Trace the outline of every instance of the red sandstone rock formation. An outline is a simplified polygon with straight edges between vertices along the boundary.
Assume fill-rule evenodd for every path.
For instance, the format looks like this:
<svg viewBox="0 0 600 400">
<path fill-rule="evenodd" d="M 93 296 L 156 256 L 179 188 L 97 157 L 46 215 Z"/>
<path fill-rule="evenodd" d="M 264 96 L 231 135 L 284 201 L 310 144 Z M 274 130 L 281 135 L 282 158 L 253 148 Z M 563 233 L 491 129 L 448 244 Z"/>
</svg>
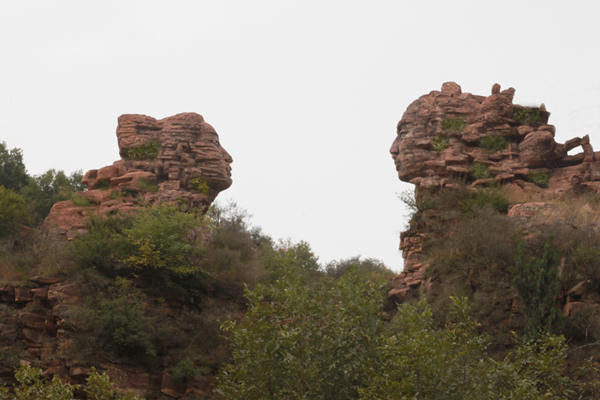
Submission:
<svg viewBox="0 0 600 400">
<path fill-rule="evenodd" d="M 417 99 L 407 109 L 397 127 L 397 137 L 390 150 L 395 162 L 399 178 L 404 181 L 413 183 L 420 187 L 445 186 L 451 176 L 465 178 L 475 185 L 485 185 L 495 181 L 517 185 L 515 190 L 540 191 L 533 182 L 535 176 L 549 178 L 544 193 L 549 194 L 563 193 L 584 187 L 600 192 L 600 153 L 594 153 L 588 137 L 570 139 L 564 145 L 554 141 L 555 127 L 548 124 L 549 114 L 543 105 L 537 108 L 519 106 L 512 103 L 515 91 L 511 88 L 500 92 L 500 85 L 494 84 L 491 95 L 487 97 L 462 92 L 460 86 L 452 82 L 443 83 L 442 91 L 434 91 Z M 583 152 L 572 156 L 567 155 L 567 151 L 582 146 Z M 474 172 L 474 165 L 480 170 Z M 481 178 L 482 172 L 488 178 Z"/>
<path fill-rule="evenodd" d="M 594 152 L 588 137 L 569 139 L 564 145 L 554 141 L 555 127 L 548 124 L 549 113 L 543 104 L 538 108 L 513 105 L 514 89 L 500 90 L 500 84 L 493 85 L 491 95 L 487 97 L 462 92 L 461 87 L 452 81 L 442 84 L 442 91 L 433 91 L 410 104 L 397 126 L 397 135 L 390 150 L 400 179 L 416 185 L 416 194 L 424 187 L 452 187 L 451 178 L 456 177 L 465 180 L 473 186 L 482 186 L 498 183 L 503 184 L 514 203 L 507 216 L 526 220 L 533 216 L 547 216 L 554 206 L 545 200 L 570 192 L 587 190 L 600 194 L 600 152 Z M 419 291 L 428 289 L 432 282 L 424 279 L 423 274 L 427 266 L 421 259 L 423 243 L 428 235 L 418 230 L 409 230 L 401 234 L 400 249 L 403 253 L 404 271 L 392 280 L 393 290 L 387 294 L 397 302 L 402 302 Z M 568 151 L 581 146 L 583 151 L 569 157 Z M 488 174 L 487 178 L 477 177 L 482 172 Z"/>
<path fill-rule="evenodd" d="M 90 205 L 77 206 L 71 201 L 55 203 L 44 225 L 66 235 L 70 239 L 78 233 L 85 232 L 84 225 L 86 215 L 97 213 L 129 212 L 139 207 L 140 201 L 146 204 L 163 203 L 184 204 L 189 207 L 205 208 L 213 202 L 219 192 L 228 188 L 232 183 L 230 165 L 233 159 L 221 146 L 215 129 L 203 120 L 203 116 L 193 113 L 183 113 L 160 120 L 142 115 L 123 115 L 118 119 L 117 136 L 121 159 L 109 166 L 87 172 L 82 180 L 89 190 L 77 194 Z"/>
</svg>

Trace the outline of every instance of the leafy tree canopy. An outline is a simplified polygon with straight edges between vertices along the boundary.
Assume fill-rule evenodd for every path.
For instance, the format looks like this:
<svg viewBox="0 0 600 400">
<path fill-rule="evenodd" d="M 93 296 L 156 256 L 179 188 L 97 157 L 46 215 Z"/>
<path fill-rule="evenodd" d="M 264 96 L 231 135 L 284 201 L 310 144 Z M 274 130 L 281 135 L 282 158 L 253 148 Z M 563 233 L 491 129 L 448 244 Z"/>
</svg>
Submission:
<svg viewBox="0 0 600 400">
<path fill-rule="evenodd" d="M 21 149 L 16 148 L 9 150 L 5 142 L 0 142 L 0 186 L 4 186 L 6 188 L 17 192 L 28 183 L 29 176 L 28 175 L 23 161 L 23 157 Z"/>
</svg>

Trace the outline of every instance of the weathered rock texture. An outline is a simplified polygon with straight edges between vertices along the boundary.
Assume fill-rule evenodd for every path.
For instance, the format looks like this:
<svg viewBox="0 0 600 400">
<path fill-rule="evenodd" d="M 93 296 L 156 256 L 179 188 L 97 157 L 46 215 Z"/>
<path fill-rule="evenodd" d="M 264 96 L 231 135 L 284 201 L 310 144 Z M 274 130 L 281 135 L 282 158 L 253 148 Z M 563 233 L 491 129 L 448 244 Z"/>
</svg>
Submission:
<svg viewBox="0 0 600 400">
<path fill-rule="evenodd" d="M 117 136 L 121 159 L 109 166 L 88 171 L 83 178 L 83 182 L 89 189 L 79 193 L 81 207 L 70 201 L 56 203 L 44 224 L 49 228 L 56 229 L 69 238 L 84 231 L 85 216 L 94 213 L 106 214 L 118 212 L 129 212 L 139 207 L 141 201 L 146 204 L 160 203 L 164 202 L 183 205 L 192 208 L 205 208 L 213 202 L 219 192 L 228 188 L 232 183 L 230 165 L 233 159 L 221 146 L 215 129 L 196 113 L 183 113 L 160 120 L 142 115 L 123 115 L 118 119 Z"/>
<path fill-rule="evenodd" d="M 451 177 L 465 178 L 475 185 L 485 185 L 495 181 L 514 186 L 513 190 L 549 194 L 563 193 L 585 187 L 600 192 L 600 153 L 594 153 L 588 137 L 574 138 L 563 144 L 554 141 L 555 127 L 548 124 L 549 113 L 543 104 L 538 108 L 528 107 L 513 104 L 514 89 L 500 90 L 500 85 L 494 84 L 491 96 L 485 97 L 462 92 L 460 86 L 452 82 L 443 83 L 441 91 L 434 91 L 417 99 L 408 107 L 397 127 L 397 137 L 390 150 L 395 162 L 399 178 L 421 187 L 445 186 Z M 567 155 L 569 151 L 580 146 L 583 152 L 575 155 Z"/>
<path fill-rule="evenodd" d="M 507 215 L 512 218 L 526 219 L 532 216 L 546 216 L 553 208 L 552 203 L 545 201 L 567 193 L 591 192 L 600 193 L 600 152 L 594 152 L 588 136 L 568 140 L 564 145 L 554 141 L 555 127 L 548 124 L 549 113 L 543 104 L 538 108 L 513 105 L 514 89 L 500 90 L 500 84 L 493 85 L 491 95 L 487 97 L 462 92 L 461 87 L 452 81 L 442 84 L 442 91 L 433 91 L 410 104 L 397 126 L 397 136 L 390 149 L 400 180 L 415 184 L 417 197 L 421 188 L 434 187 L 453 187 L 452 178 L 465 180 L 474 187 L 501 183 L 514 204 Z M 404 271 L 395 277 L 392 283 L 394 288 L 388 295 L 397 302 L 401 302 L 418 292 L 430 288 L 433 282 L 424 278 L 424 272 L 428 265 L 422 258 L 423 245 L 430 233 L 414 229 L 401 233 L 400 246 L 404 261 Z M 568 156 L 568 151 L 580 146 L 583 152 Z M 483 173 L 487 178 L 477 177 Z"/>
</svg>

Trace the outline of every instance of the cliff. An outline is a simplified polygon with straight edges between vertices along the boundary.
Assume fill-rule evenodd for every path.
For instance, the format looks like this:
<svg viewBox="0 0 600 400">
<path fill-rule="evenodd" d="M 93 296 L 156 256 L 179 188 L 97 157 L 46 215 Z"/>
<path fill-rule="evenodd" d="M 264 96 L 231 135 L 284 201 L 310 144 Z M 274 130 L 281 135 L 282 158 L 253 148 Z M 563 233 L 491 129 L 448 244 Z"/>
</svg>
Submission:
<svg viewBox="0 0 600 400">
<path fill-rule="evenodd" d="M 519 257 L 542 257 L 544 244 L 550 241 L 561 262 L 558 266 L 561 289 L 555 304 L 565 317 L 564 333 L 572 345 L 571 359 L 592 359 L 600 366 L 600 267 L 598 263 L 600 200 L 600 153 L 594 152 L 588 136 L 570 139 L 564 144 L 555 142 L 555 127 L 548 123 L 550 114 L 543 104 L 538 107 L 525 107 L 513 103 L 514 89 L 501 90 L 496 83 L 488 97 L 464 93 L 456 83 L 446 82 L 440 91 L 433 91 L 410 104 L 397 126 L 397 136 L 390 149 L 400 180 L 416 185 L 414 195 L 405 194 L 403 199 L 412 210 L 410 225 L 401 235 L 400 249 L 404 259 L 404 271 L 393 278 L 393 289 L 387 294 L 394 303 L 402 303 L 424 296 L 442 313 L 449 294 L 467 294 L 476 304 L 483 329 L 494 335 L 497 349 L 510 347 L 510 340 L 501 338 L 511 331 L 523 333 L 525 318 L 522 300 L 513 284 L 516 261 Z M 567 153 L 579 147 L 581 151 L 573 156 Z"/>
</svg>

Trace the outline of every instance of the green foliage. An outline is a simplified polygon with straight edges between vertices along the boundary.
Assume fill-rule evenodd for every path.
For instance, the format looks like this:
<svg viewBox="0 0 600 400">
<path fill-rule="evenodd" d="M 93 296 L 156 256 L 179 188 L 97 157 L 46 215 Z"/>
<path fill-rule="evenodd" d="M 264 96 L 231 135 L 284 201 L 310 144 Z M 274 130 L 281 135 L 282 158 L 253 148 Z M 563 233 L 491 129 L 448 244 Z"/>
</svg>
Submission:
<svg viewBox="0 0 600 400">
<path fill-rule="evenodd" d="M 141 179 L 138 181 L 138 185 L 142 192 L 149 192 L 154 193 L 158 192 L 159 188 L 157 184 L 153 182 L 151 182 L 145 179 Z"/>
<path fill-rule="evenodd" d="M 461 117 L 457 117 L 453 118 L 449 118 L 445 119 L 442 123 L 442 129 L 447 130 L 456 131 L 460 131 L 465 128 L 468 124 L 467 120 Z"/>
<path fill-rule="evenodd" d="M 21 225 L 30 221 L 30 215 L 23 199 L 23 198 L 13 191 L 0 186 L 0 240 L 6 239 L 15 235 Z"/>
<path fill-rule="evenodd" d="M 466 198 L 460 202 L 461 211 L 464 213 L 472 213 L 475 209 L 485 207 L 490 207 L 500 213 L 506 213 L 510 204 L 507 198 L 503 192 L 497 189 L 482 189 L 475 192 L 470 192 Z"/>
<path fill-rule="evenodd" d="M 23 162 L 23 157 L 21 149 L 16 148 L 8 150 L 6 142 L 0 142 L 0 186 L 3 186 L 7 189 L 19 192 L 22 187 L 26 185 L 29 179 L 25 166 Z"/>
<path fill-rule="evenodd" d="M 493 153 L 499 151 L 506 149 L 507 142 L 505 138 L 501 135 L 495 134 L 491 134 L 493 135 L 488 135 L 483 137 L 479 139 L 479 146 Z"/>
<path fill-rule="evenodd" d="M 133 217 L 131 226 L 123 230 L 123 240 L 128 252 L 119 259 L 126 271 L 137 276 L 141 276 L 156 285 L 174 289 L 181 289 L 182 285 L 187 286 L 191 282 L 206 275 L 197 262 L 203 251 L 197 236 L 205 221 L 200 217 L 194 214 L 181 212 L 175 207 L 162 205 L 155 207 L 142 209 Z"/>
<path fill-rule="evenodd" d="M 303 240 L 295 244 L 289 239 L 285 241 L 280 240 L 277 249 L 269 248 L 263 246 L 263 252 L 261 260 L 266 273 L 271 280 L 278 280 L 284 275 L 289 268 L 294 269 L 306 279 L 317 279 L 320 275 L 318 258 L 312 251 L 309 244 Z"/>
<path fill-rule="evenodd" d="M 357 387 L 365 384 L 368 378 L 365 367 L 376 351 L 373 340 L 383 330 L 383 323 L 379 316 L 382 306 L 382 295 L 372 285 L 348 273 L 336 281 L 325 279 L 312 287 L 303 278 L 300 268 L 282 265 L 281 277 L 272 285 L 260 285 L 246 296 L 250 304 L 245 321 L 237 324 L 229 320 L 222 327 L 227 332 L 234 347 L 233 362 L 224 369 L 219 379 L 218 391 L 229 399 L 349 399 L 358 398 Z"/>
<path fill-rule="evenodd" d="M 68 176 L 61 170 L 58 171 L 51 169 L 40 175 L 30 178 L 28 184 L 21 189 L 21 194 L 26 201 L 30 205 L 32 213 L 34 217 L 34 222 L 36 225 L 41 224 L 49 213 L 52 207 L 56 202 L 68 200 L 72 198 L 74 193 L 81 189 L 81 171 L 77 171 Z"/>
<path fill-rule="evenodd" d="M 210 276 L 201 266 L 200 259 L 204 251 L 200 241 L 200 233 L 206 223 L 203 217 L 192 213 L 186 213 L 173 206 L 161 205 L 140 209 L 135 215 L 128 217 L 116 216 L 90 217 L 87 227 L 91 234 L 78 237 L 74 240 L 75 255 L 83 268 L 94 268 L 108 277 L 119 276 L 129 278 L 138 278 L 157 290 L 167 290 L 170 296 L 183 296 L 190 299 L 199 297 L 205 282 Z"/>
<path fill-rule="evenodd" d="M 84 197 L 77 194 L 73 196 L 71 200 L 75 206 L 82 207 L 86 207 L 91 205 L 90 201 L 85 197 Z"/>
<path fill-rule="evenodd" d="M 533 183 L 542 188 L 546 188 L 548 184 L 550 177 L 549 175 L 541 171 L 539 171 L 531 170 L 528 175 L 528 180 Z"/>
<path fill-rule="evenodd" d="M 600 248 L 589 246 L 580 246 L 575 249 L 571 256 L 571 259 L 575 268 L 575 274 L 580 281 L 589 281 L 590 287 L 593 290 L 600 292 L 600 266 L 599 262 L 600 258 Z"/>
<path fill-rule="evenodd" d="M 106 350 L 110 351 L 130 357 L 147 354 L 152 356 L 156 355 L 156 350 L 152 341 L 154 329 L 151 319 L 144 315 L 144 308 L 136 296 L 126 295 L 122 295 L 112 300 L 105 300 L 101 302 L 100 307 L 96 314 L 96 322 L 99 330 L 98 335 L 102 347 Z"/>
<path fill-rule="evenodd" d="M 155 159 L 158 155 L 160 150 L 160 145 L 157 140 L 152 140 L 141 145 L 128 148 L 124 150 L 124 157 L 126 158 L 138 160 L 151 160 Z"/>
<path fill-rule="evenodd" d="M 204 177 L 200 176 L 196 176 L 191 178 L 190 178 L 189 182 L 193 190 L 199 193 L 206 194 L 210 192 L 210 187 L 207 181 Z"/>
<path fill-rule="evenodd" d="M 527 322 L 525 333 L 528 338 L 535 338 L 541 332 L 560 332 L 564 324 L 561 313 L 556 306 L 557 300 L 561 285 L 558 275 L 559 253 L 554 247 L 552 237 L 550 237 L 545 244 L 543 256 L 538 259 L 532 259 L 526 260 L 524 245 L 521 244 L 515 268 L 516 272 L 513 283 L 523 301 Z"/>
<path fill-rule="evenodd" d="M 434 151 L 438 153 L 439 153 L 448 148 L 449 144 L 449 140 L 448 136 L 444 134 L 439 135 L 433 139 L 432 146 Z"/>
<path fill-rule="evenodd" d="M 338 279 L 351 271 L 361 277 L 367 279 L 374 278 L 378 280 L 384 277 L 391 277 L 395 274 L 385 266 L 381 261 L 371 258 L 363 259 L 359 256 L 339 261 L 332 261 L 325 266 L 325 270 L 328 276 Z"/>
<path fill-rule="evenodd" d="M 493 176 L 487 165 L 482 163 L 474 163 L 471 167 L 470 171 L 472 175 L 475 179 L 489 179 L 493 177 Z"/>
<path fill-rule="evenodd" d="M 188 358 L 185 358 L 177 363 L 172 369 L 171 372 L 174 377 L 187 379 L 188 378 L 192 378 L 197 377 L 202 375 L 202 373 L 195 365 L 193 361 Z"/>
<path fill-rule="evenodd" d="M 50 382 L 42 377 L 42 370 L 24 365 L 16 371 L 15 376 L 17 382 L 14 386 L 15 392 L 13 397 L 9 397 L 5 388 L 0 387 L 0 400 L 6 400 L 10 399 L 19 400 L 75 400 L 74 392 L 80 388 L 80 385 L 74 385 L 62 382 L 57 374 Z M 107 373 L 100 374 L 94 371 L 87 377 L 87 386 L 84 390 L 88 400 L 144 400 L 137 396 L 133 396 L 129 394 L 122 396 L 113 388 Z"/>
<path fill-rule="evenodd" d="M 208 217 L 210 224 L 212 243 L 207 247 L 201 263 L 202 267 L 210 273 L 214 279 L 209 282 L 209 289 L 211 294 L 216 297 L 229 299 L 238 303 L 245 303 L 243 296 L 245 287 L 253 288 L 255 284 L 264 277 L 264 271 L 260 264 L 260 257 L 263 253 L 263 246 L 267 251 L 273 247 L 272 239 L 261 232 L 259 228 L 251 227 L 250 222 L 250 215 L 234 203 L 230 203 L 223 206 L 214 203 L 209 210 Z"/>
<path fill-rule="evenodd" d="M 518 123 L 523 124 L 533 124 L 538 123 L 542 120 L 542 116 L 540 108 L 519 107 L 515 107 L 512 116 Z"/>
<path fill-rule="evenodd" d="M 127 217 L 119 215 L 112 215 L 102 216 L 90 215 L 86 223 L 86 229 L 90 232 L 86 235 L 79 235 L 73 240 L 74 252 L 75 257 L 79 264 L 84 268 L 94 268 L 104 275 L 112 278 L 120 274 L 124 274 L 120 260 L 125 257 L 128 251 L 123 240 L 124 231 L 132 226 L 133 221 L 133 217 Z"/>
<path fill-rule="evenodd" d="M 105 190 L 109 189 L 110 184 L 110 180 L 106 179 L 101 179 L 96 182 L 96 187 L 101 190 Z"/>
</svg>

